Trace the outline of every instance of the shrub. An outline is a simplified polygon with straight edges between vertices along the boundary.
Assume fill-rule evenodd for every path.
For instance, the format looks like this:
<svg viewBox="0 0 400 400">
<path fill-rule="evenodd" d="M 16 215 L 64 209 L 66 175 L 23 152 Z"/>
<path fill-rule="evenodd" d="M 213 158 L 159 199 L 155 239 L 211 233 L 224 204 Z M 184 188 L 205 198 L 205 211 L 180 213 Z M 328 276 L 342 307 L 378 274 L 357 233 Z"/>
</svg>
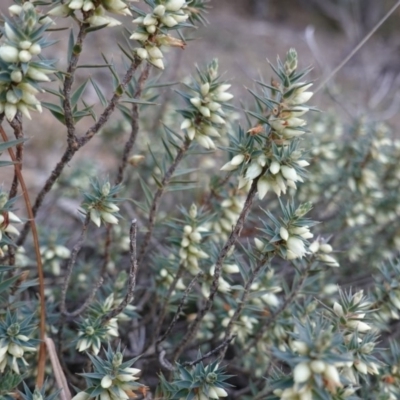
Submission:
<svg viewBox="0 0 400 400">
<path fill-rule="evenodd" d="M 2 304 L 0 316 L 0 398 L 112 400 L 134 398 L 205 400 L 222 398 L 303 400 L 314 399 L 395 399 L 400 397 L 400 352 L 395 331 L 400 309 L 399 262 L 395 259 L 399 242 L 398 173 L 399 144 L 385 124 L 358 121 L 346 128 L 336 115 L 320 114 L 309 103 L 313 95 L 308 68 L 303 69 L 294 48 L 271 66 L 271 81 L 258 80 L 243 119 L 237 114 L 229 81 L 222 78 L 216 58 L 201 66 L 172 93 L 160 90 L 178 84 L 163 79 L 171 57 L 166 56 L 169 47 L 184 47 L 192 28 L 207 21 L 204 16 L 210 6 L 206 0 L 146 0 L 138 5 L 122 0 L 72 0 L 64 1 L 15 1 L 4 20 L 0 50 L 0 108 L 2 124 L 9 125 L 16 139 L 10 140 L 2 127 L 0 150 L 9 154 L 10 160 L 1 161 L 5 177 L 10 175 L 11 188 L 0 192 L 0 292 Z M 63 126 L 67 146 L 31 205 L 24 177 L 26 132 L 43 107 Z M 99 35 L 122 23 L 119 16 L 135 16 L 134 23 L 125 29 L 127 43 L 118 45 L 125 69 L 122 74 L 107 53 L 101 66 L 80 64 L 90 36 Z M 56 44 L 49 36 L 59 18 L 67 18 L 75 23 L 68 36 L 67 66 L 64 71 L 41 50 Z M 101 139 L 103 153 L 65 170 L 90 141 Z M 90 76 L 89 68 L 108 69 L 112 92 L 95 76 Z M 111 168 L 101 168 L 104 155 L 119 161 Z M 84 98 L 89 87 L 99 100 L 92 106 Z M 67 208 L 68 217 L 51 203 Z M 26 204 L 26 216 L 16 205 Z M 125 141 L 122 151 L 118 148 L 122 135 Z M 50 101 L 41 100 L 44 91 Z"/>
</svg>

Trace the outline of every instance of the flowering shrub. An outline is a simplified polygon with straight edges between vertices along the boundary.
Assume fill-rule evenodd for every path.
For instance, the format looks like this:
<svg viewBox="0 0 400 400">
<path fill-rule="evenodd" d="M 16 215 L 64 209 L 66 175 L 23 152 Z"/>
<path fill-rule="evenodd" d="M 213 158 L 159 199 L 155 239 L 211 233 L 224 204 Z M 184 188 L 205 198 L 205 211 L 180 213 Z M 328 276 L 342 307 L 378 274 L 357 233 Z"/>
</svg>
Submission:
<svg viewBox="0 0 400 400">
<path fill-rule="evenodd" d="M 398 179 L 399 144 L 385 124 L 358 121 L 350 128 L 343 126 L 336 115 L 313 115 L 311 68 L 301 69 L 302 61 L 293 48 L 271 65 L 271 81 L 258 80 L 243 121 L 234 110 L 233 84 L 222 78 L 217 59 L 202 62 L 169 98 L 158 91 L 174 84 L 163 79 L 175 53 L 169 47 L 185 48 L 185 34 L 206 20 L 207 0 L 104 0 L 16 1 L 3 21 L 0 45 L 0 119 L 16 137 L 10 140 L 1 126 L 0 165 L 10 176 L 11 188 L 0 190 L 0 399 L 116 400 L 133 398 L 183 400 L 232 399 L 333 400 L 350 399 L 393 400 L 400 397 L 400 355 L 396 325 L 400 310 L 400 262 L 395 258 L 400 241 Z M 30 127 L 31 111 L 44 111 L 64 126 L 66 149 L 32 202 L 24 180 L 25 128 Z M 118 43 L 125 70 L 122 74 L 108 54 L 102 54 L 105 65 L 87 65 L 80 62 L 89 38 L 123 24 L 122 16 L 134 17 L 133 24 L 125 24 L 126 44 Z M 65 17 L 76 25 L 70 31 L 65 70 L 42 49 L 54 44 L 49 32 L 62 22 Z M 111 158 L 117 154 L 118 166 L 103 173 L 96 156 L 78 165 L 71 162 L 92 139 L 100 141 Z M 107 90 L 87 69 L 94 67 L 108 68 L 112 85 Z M 199 176 L 199 165 L 219 165 L 210 177 Z M 99 104 L 89 105 L 84 99 L 89 86 L 97 96 Z M 70 219 L 56 209 L 65 199 Z M 117 145 L 125 135 L 122 155 Z"/>
</svg>

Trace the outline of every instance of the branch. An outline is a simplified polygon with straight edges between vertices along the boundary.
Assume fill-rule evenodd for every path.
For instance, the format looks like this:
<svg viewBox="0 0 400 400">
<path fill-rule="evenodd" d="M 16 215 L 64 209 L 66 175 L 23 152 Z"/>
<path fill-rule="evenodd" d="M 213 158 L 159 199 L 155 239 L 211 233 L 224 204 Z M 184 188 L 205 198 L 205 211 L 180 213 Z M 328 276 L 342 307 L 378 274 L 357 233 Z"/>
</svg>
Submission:
<svg viewBox="0 0 400 400">
<path fill-rule="evenodd" d="M 13 150 L 10 147 L 8 150 L 10 157 L 14 163 L 14 168 L 21 186 L 26 207 L 29 218 L 29 223 L 31 227 L 37 265 L 38 279 L 39 277 L 40 309 L 39 338 L 41 341 L 39 351 L 39 356 L 37 368 L 37 375 L 36 384 L 38 387 L 42 387 L 44 380 L 46 357 L 45 332 L 46 334 L 46 309 L 44 289 L 44 278 L 42 260 L 40 252 L 40 248 L 37 229 L 33 212 L 25 182 L 21 172 L 21 166 L 17 161 Z M 0 124 L 0 133 L 4 142 L 8 142 L 7 136 L 2 126 Z"/>
<path fill-rule="evenodd" d="M 173 162 L 165 174 L 161 182 L 161 187 L 159 187 L 154 196 L 150 210 L 148 224 L 148 229 L 143 242 L 140 249 L 138 261 L 139 265 L 143 261 L 148 245 L 149 245 L 155 223 L 156 215 L 159 206 L 159 202 L 163 194 L 165 189 L 168 185 L 178 165 L 182 160 L 184 155 L 190 146 L 192 141 L 186 138 L 185 141 L 178 151 Z"/>
<path fill-rule="evenodd" d="M 199 272 L 192 280 L 188 286 L 185 290 L 184 294 L 181 300 L 177 310 L 173 318 L 173 319 L 165 332 L 162 336 L 162 337 L 157 340 L 157 344 L 159 344 L 164 341 L 171 331 L 175 325 L 180 316 L 182 310 L 186 302 L 187 298 L 193 287 L 199 278 L 203 276 L 203 272 Z M 157 337 L 162 321 L 160 317 L 159 322 L 156 331 L 155 337 Z M 166 308 L 167 302 L 165 302 L 164 311 Z"/>
<path fill-rule="evenodd" d="M 226 328 L 224 337 L 226 341 L 230 336 L 231 338 L 231 333 L 233 328 L 233 324 L 236 322 L 240 315 L 247 302 L 248 298 L 250 294 L 251 287 L 253 283 L 257 277 L 260 271 L 265 264 L 270 258 L 270 253 L 266 253 L 261 260 L 259 260 L 251 275 L 245 285 L 239 301 L 236 301 L 238 305 L 234 313 L 230 319 Z M 226 347 L 224 347 L 221 352 L 219 356 L 220 360 L 224 358 L 226 351 Z"/>
<path fill-rule="evenodd" d="M 132 104 L 131 123 L 131 131 L 130 136 L 128 140 L 125 144 L 124 150 L 121 162 L 118 170 L 118 174 L 114 185 L 119 185 L 123 180 L 124 174 L 127 164 L 130 153 L 133 147 L 137 137 L 139 128 L 139 105 L 134 103 Z M 142 92 L 144 84 L 148 78 L 150 70 L 150 64 L 146 64 L 146 65 L 139 78 L 134 98 L 139 98 Z"/>
<path fill-rule="evenodd" d="M 220 276 L 221 276 L 223 263 L 229 251 L 239 237 L 245 221 L 250 210 L 255 196 L 257 192 L 257 183 L 259 178 L 256 178 L 252 183 L 251 187 L 240 215 L 235 226 L 230 235 L 227 241 L 221 250 L 217 259 L 210 293 L 203 308 L 199 310 L 195 319 L 189 327 L 187 332 L 181 341 L 178 348 L 175 350 L 174 361 L 178 359 L 180 355 L 188 344 L 193 338 L 198 330 L 205 315 L 211 308 L 215 295 L 218 289 Z"/>
<path fill-rule="evenodd" d="M 226 349 L 229 344 L 235 339 L 236 335 L 233 335 L 226 338 L 224 340 L 219 346 L 207 353 L 203 356 L 193 361 L 183 363 L 183 366 L 192 366 L 197 364 L 207 358 L 208 358 L 214 354 L 215 354 L 221 350 L 222 350 Z"/>
<path fill-rule="evenodd" d="M 109 311 L 102 319 L 103 324 L 107 323 L 107 322 L 118 315 L 124 310 L 126 306 L 132 302 L 134 296 L 134 292 L 136 284 L 136 279 L 138 268 L 137 257 L 136 259 L 137 252 L 136 248 L 137 230 L 137 221 L 133 220 L 131 224 L 130 231 L 130 268 L 128 284 L 128 288 L 125 297 L 117 307 Z"/>
<path fill-rule="evenodd" d="M 83 42 L 86 36 L 86 29 L 88 26 L 88 24 L 80 24 L 80 27 L 76 42 L 74 46 L 69 64 L 67 68 L 67 74 L 64 81 L 63 93 L 64 97 L 63 105 L 64 111 L 65 123 L 67 128 L 68 146 L 72 150 L 76 145 L 75 124 L 74 122 L 72 109 L 70 100 L 71 96 L 71 91 L 74 80 L 75 73 L 82 49 Z"/>
</svg>

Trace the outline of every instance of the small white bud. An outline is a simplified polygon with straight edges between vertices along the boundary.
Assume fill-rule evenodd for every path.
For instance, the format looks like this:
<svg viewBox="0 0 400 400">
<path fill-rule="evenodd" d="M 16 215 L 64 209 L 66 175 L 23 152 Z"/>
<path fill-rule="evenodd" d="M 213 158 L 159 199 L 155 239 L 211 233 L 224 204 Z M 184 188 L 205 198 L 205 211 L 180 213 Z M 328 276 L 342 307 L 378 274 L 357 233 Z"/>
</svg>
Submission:
<svg viewBox="0 0 400 400">
<path fill-rule="evenodd" d="M 344 317 L 344 312 L 343 308 L 339 303 L 335 302 L 334 301 L 333 309 L 335 314 L 339 317 Z"/>
<path fill-rule="evenodd" d="M 165 13 L 166 9 L 164 5 L 159 5 L 155 7 L 153 11 L 153 14 L 158 15 L 156 16 L 162 17 Z"/>
<path fill-rule="evenodd" d="M 281 167 L 281 166 L 278 162 L 274 160 L 274 162 L 273 160 L 270 166 L 270 172 L 275 175 L 280 171 Z"/>
<path fill-rule="evenodd" d="M 25 50 L 23 50 L 19 52 L 19 60 L 24 63 L 26 63 L 30 61 L 32 57 L 32 55 L 29 51 Z"/>
<path fill-rule="evenodd" d="M 203 84 L 202 84 L 200 88 L 200 90 L 201 94 L 205 97 L 209 92 L 210 88 L 210 84 L 208 82 Z"/>
<path fill-rule="evenodd" d="M 297 383 L 303 383 L 307 381 L 311 376 L 312 372 L 310 368 L 306 362 L 302 362 L 295 367 L 293 371 L 293 378 L 296 384 Z"/>
<path fill-rule="evenodd" d="M 19 53 L 18 49 L 12 46 L 4 45 L 0 47 L 0 57 L 3 61 L 11 63 L 18 62 L 19 60 L 19 56 L 18 58 Z"/>
<path fill-rule="evenodd" d="M 185 0 L 168 0 L 165 6 L 166 10 L 176 12 L 174 11 L 179 11 L 185 4 Z"/>
<path fill-rule="evenodd" d="M 291 167 L 284 165 L 285 166 L 281 166 L 281 172 L 284 178 L 294 181 L 298 181 L 298 177 L 295 169 Z"/>
<path fill-rule="evenodd" d="M 288 230 L 284 227 L 282 226 L 280 229 L 280 235 L 283 240 L 287 241 L 289 238 L 289 234 Z"/>
</svg>

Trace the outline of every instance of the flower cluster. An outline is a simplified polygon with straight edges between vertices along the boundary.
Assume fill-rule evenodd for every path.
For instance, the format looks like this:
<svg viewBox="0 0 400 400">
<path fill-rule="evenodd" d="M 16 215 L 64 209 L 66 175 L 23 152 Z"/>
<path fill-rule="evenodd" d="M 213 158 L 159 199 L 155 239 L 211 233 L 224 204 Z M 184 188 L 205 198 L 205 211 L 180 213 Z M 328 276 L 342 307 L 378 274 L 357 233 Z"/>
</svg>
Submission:
<svg viewBox="0 0 400 400">
<path fill-rule="evenodd" d="M 312 84 L 300 81 L 306 72 L 304 71 L 296 72 L 297 64 L 297 53 L 292 49 L 287 53 L 285 65 L 278 60 L 279 68 L 275 69 L 281 82 L 273 81 L 272 86 L 260 83 L 262 87 L 266 88 L 270 91 L 264 90 L 263 96 L 252 92 L 259 104 L 266 105 L 267 111 L 248 112 L 258 119 L 258 124 L 247 132 L 251 136 L 255 136 L 252 141 L 245 137 L 246 147 L 239 141 L 233 148 L 235 155 L 222 169 L 231 171 L 240 169 L 239 188 L 256 179 L 259 197 L 263 198 L 269 190 L 273 190 L 278 196 L 286 192 L 288 187 L 293 189 L 297 188 L 296 182 L 302 182 L 305 175 L 305 168 L 310 164 L 302 156 L 302 152 L 298 147 L 298 137 L 304 135 L 306 122 L 300 117 L 311 109 L 304 104 L 312 97 L 312 92 L 306 91 Z M 288 60 L 296 60 L 296 62 L 289 62 Z M 289 63 L 293 67 L 288 67 Z"/>
<path fill-rule="evenodd" d="M 39 83 L 50 81 L 48 75 L 54 72 L 54 61 L 38 58 L 43 48 L 53 44 L 42 36 L 49 24 L 42 25 L 39 21 L 40 16 L 36 11 L 34 5 L 26 1 L 22 6 L 18 6 L 18 10 L 14 8 L 11 12 L 17 17 L 10 19 L 6 18 L 3 30 L 4 38 L 0 48 L 0 66 L 2 78 L 0 88 L 0 112 L 5 114 L 8 121 L 12 121 L 18 111 L 31 120 L 30 110 L 42 112 L 41 102 L 35 96 L 40 92 Z"/>
<path fill-rule="evenodd" d="M 164 69 L 163 54 L 160 48 L 162 46 L 169 46 L 184 47 L 184 42 L 165 33 L 172 29 L 178 29 L 188 20 L 189 15 L 186 11 L 187 4 L 185 0 L 169 0 L 165 1 L 153 3 L 154 7 L 150 13 L 146 13 L 139 9 L 134 10 L 140 15 L 133 22 L 139 25 L 137 29 L 131 36 L 130 39 L 138 41 L 142 46 L 135 49 L 136 55 L 141 59 L 149 62 L 157 68 Z"/>
<path fill-rule="evenodd" d="M 178 364 L 178 370 L 172 383 L 166 382 L 164 377 L 160 377 L 161 382 L 158 391 L 161 396 L 160 398 L 175 398 L 181 400 L 189 398 L 195 400 L 202 400 L 217 399 L 229 396 L 225 389 L 230 386 L 230 385 L 225 382 L 230 376 L 225 374 L 223 369 L 219 367 L 218 362 L 214 362 L 204 367 L 203 363 L 199 363 L 191 370 L 184 367 Z"/>
<path fill-rule="evenodd" d="M 58 243 L 55 239 L 53 235 L 51 235 L 48 240 L 48 244 L 40 246 L 40 251 L 44 265 L 50 268 L 52 273 L 57 276 L 60 275 L 61 269 L 61 262 L 69 258 L 71 253 L 69 249 L 63 245 Z"/>
<path fill-rule="evenodd" d="M 209 224 L 209 229 L 211 233 L 212 231 L 211 239 L 217 242 L 220 241 L 226 241 L 228 238 L 232 230 L 232 226 L 235 225 L 242 210 L 245 201 L 245 197 L 237 192 L 237 190 L 228 191 L 225 199 L 221 201 L 219 199 L 212 204 L 214 210 L 217 209 L 219 213 L 219 219 L 213 219 Z"/>
<path fill-rule="evenodd" d="M 333 252 L 333 250 L 332 246 L 328 243 L 322 240 L 322 238 L 318 238 L 314 241 L 313 241 L 309 247 L 309 251 L 315 255 L 317 260 L 318 260 L 332 267 L 339 267 L 339 263 L 337 261 L 334 257 L 329 254 Z"/>
<path fill-rule="evenodd" d="M 34 327 L 31 323 L 31 317 L 27 317 L 21 321 L 18 320 L 18 317 L 16 313 L 11 314 L 8 309 L 5 320 L 0 322 L 0 373 L 3 373 L 7 367 L 14 371 L 18 375 L 20 374 L 19 361 L 25 366 L 29 365 L 24 358 L 25 352 L 35 352 L 38 341 L 32 338 Z"/>
<path fill-rule="evenodd" d="M 180 93 L 184 98 L 188 104 L 188 108 L 179 112 L 185 118 L 181 125 L 181 129 L 186 130 L 187 135 L 190 140 L 195 140 L 202 146 L 207 149 L 215 149 L 216 147 L 212 137 L 216 138 L 220 137 L 219 128 L 226 123 L 225 116 L 223 109 L 225 103 L 233 98 L 232 94 L 227 92 L 231 85 L 220 81 L 218 73 L 218 60 L 213 60 L 207 67 L 205 71 L 198 71 L 199 79 L 193 79 L 191 85 L 188 86 L 192 93 Z"/>
<path fill-rule="evenodd" d="M 94 371 L 90 373 L 86 373 L 82 374 L 86 381 L 87 387 L 85 391 L 80 392 L 74 396 L 72 400 L 87 400 L 91 399 L 100 400 L 106 399 L 113 400 L 123 400 L 135 397 L 134 391 L 145 387 L 135 381 L 138 380 L 137 374 L 141 373 L 139 369 L 130 367 L 137 359 L 123 362 L 123 356 L 118 345 L 117 351 L 113 352 L 110 346 L 105 353 L 105 359 L 95 356 L 89 356 L 94 366 Z"/>
<path fill-rule="evenodd" d="M 82 12 L 84 18 L 84 22 L 90 24 L 90 26 L 107 26 L 111 27 L 121 25 L 120 21 L 107 15 L 106 11 L 113 14 L 124 15 L 132 15 L 129 7 L 124 0 L 102 0 L 98 1 L 92 0 L 68 0 L 68 1 L 57 6 L 48 12 L 48 15 L 58 17 L 67 17 L 73 14 L 78 10 Z M 137 0 L 126 0 L 129 1 L 139 1 Z"/>
<path fill-rule="evenodd" d="M 199 265 L 199 260 L 204 259 L 210 256 L 201 249 L 202 233 L 209 231 L 205 227 L 198 224 L 197 217 L 197 207 L 193 204 L 190 209 L 189 214 L 192 221 L 192 225 L 185 225 L 183 228 L 183 234 L 181 242 L 181 247 L 179 253 L 180 258 L 180 262 L 187 268 L 190 273 L 194 275 L 200 272 Z"/>
<path fill-rule="evenodd" d="M 281 203 L 281 210 L 283 214 L 282 222 L 278 221 L 270 212 L 266 212 L 267 216 L 271 219 L 273 226 L 264 222 L 264 229 L 261 231 L 271 238 L 267 243 L 264 238 L 254 238 L 257 250 L 261 252 L 278 251 L 282 258 L 289 260 L 300 259 L 310 253 L 308 239 L 314 237 L 309 228 L 313 226 L 317 223 L 303 216 L 311 209 L 311 205 L 307 203 L 303 204 L 296 208 L 293 203 L 285 206 Z"/>
<path fill-rule="evenodd" d="M 347 353 L 341 353 L 339 345 L 342 341 L 341 334 L 332 332 L 329 328 L 330 321 L 321 319 L 314 324 L 309 321 L 304 325 L 297 323 L 296 328 L 297 332 L 293 334 L 293 338 L 290 342 L 287 351 L 276 350 L 275 355 L 289 364 L 293 367 L 293 385 L 284 389 L 280 388 L 275 389 L 274 392 L 280 399 L 289 400 L 293 399 L 310 400 L 314 398 L 313 393 L 315 388 L 320 393 L 324 393 L 324 395 L 335 395 L 343 386 L 339 372 L 339 368 L 352 360 Z M 348 397 L 356 391 L 350 386 L 349 391 L 345 397 Z"/>
<path fill-rule="evenodd" d="M 118 224 L 118 219 L 120 216 L 118 212 L 119 208 L 115 203 L 122 200 L 114 198 L 120 189 L 119 185 L 111 187 L 109 182 L 102 183 L 97 180 L 92 180 L 91 183 L 92 189 L 92 193 L 84 193 L 85 202 L 81 205 L 85 213 L 90 213 L 90 218 L 93 223 L 99 227 L 100 227 L 102 223 Z"/>
</svg>

